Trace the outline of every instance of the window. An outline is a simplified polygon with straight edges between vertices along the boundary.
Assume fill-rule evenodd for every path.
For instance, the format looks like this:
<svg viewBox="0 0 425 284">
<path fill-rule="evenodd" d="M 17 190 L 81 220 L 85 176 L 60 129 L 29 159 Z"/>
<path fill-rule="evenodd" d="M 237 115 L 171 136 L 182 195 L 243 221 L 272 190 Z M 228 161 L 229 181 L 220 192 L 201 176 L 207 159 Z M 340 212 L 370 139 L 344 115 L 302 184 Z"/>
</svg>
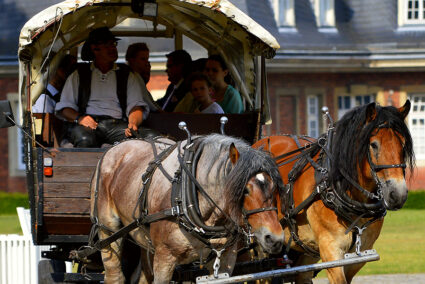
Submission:
<svg viewBox="0 0 425 284">
<path fill-rule="evenodd" d="M 425 160 L 425 94 L 411 94 L 410 99 L 412 103 L 412 108 L 408 118 L 409 126 L 413 140 L 414 150 L 417 160 Z"/>
<path fill-rule="evenodd" d="M 308 136 L 315 137 L 316 139 L 319 135 L 319 99 L 317 95 L 312 95 L 307 97 L 307 132 Z"/>
<path fill-rule="evenodd" d="M 279 28 L 283 28 L 284 29 L 286 28 L 293 29 L 295 25 L 294 1 L 295 0 L 271 0 L 275 16 L 275 19 L 277 24 Z"/>
<path fill-rule="evenodd" d="M 325 28 L 323 31 L 330 28 L 334 31 L 335 23 L 335 22 L 334 0 L 310 0 L 312 5 L 312 7 L 316 17 L 316 21 L 317 27 L 321 30 L 320 28 Z"/>
<path fill-rule="evenodd" d="M 425 24 L 425 0 L 398 0 L 399 16 L 398 14 L 399 26 L 416 26 Z"/>
<path fill-rule="evenodd" d="M 344 95 L 342 96 L 338 96 L 338 119 L 339 119 L 346 113 L 353 108 L 359 106 L 370 103 L 370 102 L 374 101 L 374 97 L 371 95 L 358 95 L 352 96 L 348 95 Z"/>
<path fill-rule="evenodd" d="M 8 128 L 8 137 L 9 159 L 9 176 L 25 176 L 24 148 L 23 137 L 22 131 L 18 127 L 14 126 Z M 22 124 L 21 119 L 21 115 L 18 100 L 19 97 L 17 93 L 9 94 L 8 93 L 7 97 L 10 102 L 16 123 L 20 125 Z"/>
</svg>

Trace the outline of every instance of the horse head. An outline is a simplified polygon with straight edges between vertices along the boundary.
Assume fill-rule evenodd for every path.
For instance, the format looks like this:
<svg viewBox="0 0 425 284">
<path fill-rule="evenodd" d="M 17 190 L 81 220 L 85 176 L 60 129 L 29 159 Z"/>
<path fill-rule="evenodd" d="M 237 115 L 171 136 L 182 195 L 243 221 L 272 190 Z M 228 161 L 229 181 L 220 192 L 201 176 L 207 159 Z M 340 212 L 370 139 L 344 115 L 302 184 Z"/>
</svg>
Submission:
<svg viewBox="0 0 425 284">
<path fill-rule="evenodd" d="M 405 105 L 399 108 L 391 107 L 382 107 L 372 103 L 348 113 L 338 122 L 334 147 L 340 147 L 340 151 L 336 151 L 335 159 L 338 167 L 355 173 L 358 177 L 353 176 L 354 180 L 358 180 L 359 185 L 372 194 L 361 197 L 361 192 L 352 191 L 353 195 L 361 199 L 375 199 L 382 202 L 386 209 L 393 210 L 400 209 L 407 199 L 407 187 L 405 177 L 406 161 L 413 169 L 414 159 L 412 140 L 409 131 L 404 121 L 410 109 L 410 101 L 406 101 Z M 348 182 L 345 178 L 345 188 L 353 187 Z M 338 134 L 339 130 L 346 134 Z M 335 175 L 336 179 L 341 175 Z"/>
<path fill-rule="evenodd" d="M 364 162 L 363 169 L 369 174 L 365 174 L 369 179 L 373 179 L 378 188 L 382 196 L 385 207 L 390 210 L 396 210 L 401 208 L 407 199 L 407 186 L 405 178 L 405 169 L 406 167 L 405 158 L 412 155 L 411 139 L 408 130 L 403 128 L 399 129 L 392 122 L 390 118 L 386 120 L 379 120 L 370 136 L 369 143 L 368 155 Z M 397 122 L 404 125 L 404 121 L 410 110 L 410 101 L 406 101 L 405 105 L 397 109 L 391 109 Z M 366 121 L 376 125 L 373 121 L 378 119 L 377 114 L 377 109 L 374 103 L 367 105 L 366 116 Z"/>
<path fill-rule="evenodd" d="M 235 181 L 234 177 L 241 174 L 241 171 L 249 171 L 242 194 L 239 199 L 242 204 L 242 211 L 243 221 L 266 252 L 271 253 L 279 253 L 282 249 L 284 238 L 283 230 L 278 220 L 276 205 L 276 201 L 274 193 L 282 184 L 278 170 L 272 158 L 265 153 L 258 150 L 251 149 L 241 156 L 233 143 L 229 150 L 229 157 L 234 167 L 229 177 L 231 181 Z"/>
</svg>

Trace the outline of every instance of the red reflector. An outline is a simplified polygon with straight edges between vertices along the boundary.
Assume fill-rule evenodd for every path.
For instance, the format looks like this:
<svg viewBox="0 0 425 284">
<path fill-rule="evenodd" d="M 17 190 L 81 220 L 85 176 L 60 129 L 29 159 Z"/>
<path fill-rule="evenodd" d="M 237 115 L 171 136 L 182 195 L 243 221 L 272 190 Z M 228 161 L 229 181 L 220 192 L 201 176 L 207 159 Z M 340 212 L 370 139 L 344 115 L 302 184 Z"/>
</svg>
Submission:
<svg viewBox="0 0 425 284">
<path fill-rule="evenodd" d="M 53 171 L 52 167 L 44 167 L 44 176 L 49 177 L 51 177 L 53 175 Z"/>
</svg>

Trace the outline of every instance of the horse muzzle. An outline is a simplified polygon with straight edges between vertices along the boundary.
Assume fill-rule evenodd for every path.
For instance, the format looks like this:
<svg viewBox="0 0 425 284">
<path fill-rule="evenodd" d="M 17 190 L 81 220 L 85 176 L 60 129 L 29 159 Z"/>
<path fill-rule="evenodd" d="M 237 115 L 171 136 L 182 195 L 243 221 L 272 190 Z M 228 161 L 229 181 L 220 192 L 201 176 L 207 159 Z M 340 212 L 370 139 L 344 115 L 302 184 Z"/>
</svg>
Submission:
<svg viewBox="0 0 425 284">
<path fill-rule="evenodd" d="M 408 193 L 406 182 L 404 180 L 398 181 L 390 179 L 384 182 L 382 188 L 383 195 L 384 199 L 384 204 L 387 210 L 394 210 L 392 211 L 398 210 L 402 208 L 407 199 Z"/>
<path fill-rule="evenodd" d="M 257 232 L 253 232 L 257 240 L 266 252 L 272 254 L 276 254 L 281 252 L 284 242 L 284 235 L 283 231 L 279 234 L 275 234 L 269 231 L 268 229 L 263 228 Z"/>
</svg>

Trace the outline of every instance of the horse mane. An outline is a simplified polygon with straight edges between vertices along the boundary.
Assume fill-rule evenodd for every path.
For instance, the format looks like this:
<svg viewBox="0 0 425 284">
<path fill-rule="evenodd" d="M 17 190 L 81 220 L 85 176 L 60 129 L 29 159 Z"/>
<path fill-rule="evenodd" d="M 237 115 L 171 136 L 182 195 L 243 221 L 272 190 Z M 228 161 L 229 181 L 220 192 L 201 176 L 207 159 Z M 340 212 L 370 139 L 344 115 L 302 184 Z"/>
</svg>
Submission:
<svg viewBox="0 0 425 284">
<path fill-rule="evenodd" d="M 391 106 L 384 107 L 376 105 L 376 118 L 372 121 L 366 123 L 366 113 L 367 105 L 363 106 L 357 107 L 345 114 L 336 124 L 332 144 L 332 152 L 333 158 L 331 162 L 330 176 L 332 184 L 337 188 L 344 190 L 351 188 L 351 184 L 341 175 L 339 169 L 343 168 L 353 180 L 358 180 L 357 169 L 358 164 L 366 158 L 369 150 L 370 137 L 372 136 L 374 130 L 381 127 L 385 127 L 390 128 L 399 134 L 404 138 L 403 149 L 404 162 L 408 162 L 410 170 L 413 170 L 415 163 L 412 138 L 403 118 L 395 107 Z"/>
<path fill-rule="evenodd" d="M 275 185 L 283 190 L 283 185 L 277 165 L 271 155 L 265 151 L 254 149 L 244 141 L 237 138 L 216 134 L 212 134 L 200 139 L 196 152 L 203 151 L 203 155 L 208 155 L 207 164 L 203 166 L 210 172 L 213 166 L 218 164 L 219 169 L 216 174 L 224 173 L 223 180 L 218 175 L 216 179 L 220 184 L 224 186 L 224 197 L 228 202 L 228 206 L 231 216 L 235 218 L 241 215 L 241 204 L 243 197 L 245 187 L 249 179 L 260 172 L 265 172 L 271 177 Z M 239 159 L 233 168 L 229 158 L 229 150 L 232 143 L 235 145 L 240 155 Z M 266 193 L 266 199 L 272 198 L 273 193 Z M 208 145 L 209 151 L 204 151 Z"/>
</svg>

